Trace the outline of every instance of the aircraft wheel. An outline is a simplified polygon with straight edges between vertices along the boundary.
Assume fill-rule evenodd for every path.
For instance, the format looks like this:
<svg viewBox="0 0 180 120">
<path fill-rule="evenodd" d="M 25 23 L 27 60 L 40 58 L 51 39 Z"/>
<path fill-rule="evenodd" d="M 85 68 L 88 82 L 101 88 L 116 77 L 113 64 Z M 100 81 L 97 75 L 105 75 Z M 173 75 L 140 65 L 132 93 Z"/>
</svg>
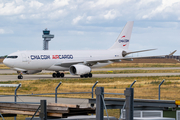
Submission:
<svg viewBox="0 0 180 120">
<path fill-rule="evenodd" d="M 63 78 L 64 77 L 64 73 L 62 73 L 59 75 Z"/>
<path fill-rule="evenodd" d="M 81 78 L 85 77 L 83 76 L 85 75 L 80 75 Z"/>
<path fill-rule="evenodd" d="M 56 77 L 56 73 L 53 73 L 52 76 L 54 79 Z"/>
<path fill-rule="evenodd" d="M 61 74 L 59 72 L 56 74 L 57 78 L 61 77 Z"/>
<path fill-rule="evenodd" d="M 84 76 L 85 78 L 89 78 L 87 77 L 90 75 L 86 74 Z"/>
<path fill-rule="evenodd" d="M 22 75 L 18 75 L 18 79 L 23 79 L 23 76 Z"/>
<path fill-rule="evenodd" d="M 92 77 L 92 73 L 90 73 L 87 75 L 91 78 Z"/>
</svg>

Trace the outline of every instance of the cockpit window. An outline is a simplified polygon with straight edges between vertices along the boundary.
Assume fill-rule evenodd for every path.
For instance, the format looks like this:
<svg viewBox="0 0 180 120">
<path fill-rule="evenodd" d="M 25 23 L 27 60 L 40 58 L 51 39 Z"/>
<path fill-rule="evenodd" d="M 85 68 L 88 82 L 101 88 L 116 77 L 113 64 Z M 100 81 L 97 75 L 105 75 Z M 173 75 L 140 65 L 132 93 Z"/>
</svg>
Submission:
<svg viewBox="0 0 180 120">
<path fill-rule="evenodd" d="M 17 56 L 8 56 L 5 58 L 10 58 L 15 59 L 19 57 Z"/>
</svg>

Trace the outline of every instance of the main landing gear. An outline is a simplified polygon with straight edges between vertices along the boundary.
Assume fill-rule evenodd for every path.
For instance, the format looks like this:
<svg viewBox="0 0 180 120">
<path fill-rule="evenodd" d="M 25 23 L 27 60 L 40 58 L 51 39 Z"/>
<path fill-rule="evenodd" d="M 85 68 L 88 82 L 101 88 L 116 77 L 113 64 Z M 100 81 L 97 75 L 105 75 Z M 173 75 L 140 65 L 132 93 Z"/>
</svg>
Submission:
<svg viewBox="0 0 180 120">
<path fill-rule="evenodd" d="M 89 78 L 87 77 L 91 78 L 92 77 L 92 73 L 90 73 L 88 74 L 80 75 L 81 78 L 85 77 L 83 78 Z"/>
<path fill-rule="evenodd" d="M 53 73 L 52 76 L 54 78 L 58 77 L 57 78 L 63 77 L 62 78 L 64 77 L 64 73 L 57 72 L 55 73 Z"/>
</svg>

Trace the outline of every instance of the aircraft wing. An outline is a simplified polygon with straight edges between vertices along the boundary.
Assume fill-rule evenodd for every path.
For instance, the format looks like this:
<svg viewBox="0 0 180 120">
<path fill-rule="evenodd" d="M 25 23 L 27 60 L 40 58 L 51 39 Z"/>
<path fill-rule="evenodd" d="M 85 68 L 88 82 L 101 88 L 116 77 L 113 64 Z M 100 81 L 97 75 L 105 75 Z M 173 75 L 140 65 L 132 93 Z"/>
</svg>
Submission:
<svg viewBox="0 0 180 120">
<path fill-rule="evenodd" d="M 122 54 L 123 58 L 124 57 L 127 55 L 134 53 L 136 53 L 148 51 L 157 50 L 155 49 L 148 49 L 146 50 L 137 51 L 129 52 L 123 51 Z"/>
<path fill-rule="evenodd" d="M 66 60 L 60 63 L 56 63 L 55 66 L 70 67 L 71 65 L 78 64 L 82 64 L 90 66 L 92 66 L 98 63 L 107 63 L 111 61 L 112 62 L 118 62 L 122 60 L 126 60 L 131 61 L 136 58 L 145 58 L 149 57 L 147 58 L 156 57 L 164 57 L 167 55 L 158 55 L 156 56 L 151 56 L 135 57 L 125 57 L 109 58 L 103 58 L 105 59 L 101 58 L 102 59 L 96 58 L 98 59 L 94 58 L 85 60 L 73 60 L 75 61 L 70 60 Z M 168 55 L 172 55 L 178 50 L 176 50 L 171 53 Z M 131 52 L 134 53 L 136 52 Z M 138 50 L 137 52 L 139 52 Z"/>
</svg>

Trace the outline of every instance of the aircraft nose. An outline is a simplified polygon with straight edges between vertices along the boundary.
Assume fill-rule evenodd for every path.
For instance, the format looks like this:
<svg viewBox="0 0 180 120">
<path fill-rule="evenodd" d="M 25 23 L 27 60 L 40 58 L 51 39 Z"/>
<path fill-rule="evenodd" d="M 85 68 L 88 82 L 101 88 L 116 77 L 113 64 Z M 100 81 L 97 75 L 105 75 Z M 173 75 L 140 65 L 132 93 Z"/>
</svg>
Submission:
<svg viewBox="0 0 180 120">
<path fill-rule="evenodd" d="M 7 59 L 6 58 L 3 60 L 3 64 L 4 64 L 9 67 L 13 66 L 12 62 L 11 62 Z"/>
<path fill-rule="evenodd" d="M 8 63 L 6 57 L 3 61 L 3 64 L 7 65 Z"/>
</svg>

